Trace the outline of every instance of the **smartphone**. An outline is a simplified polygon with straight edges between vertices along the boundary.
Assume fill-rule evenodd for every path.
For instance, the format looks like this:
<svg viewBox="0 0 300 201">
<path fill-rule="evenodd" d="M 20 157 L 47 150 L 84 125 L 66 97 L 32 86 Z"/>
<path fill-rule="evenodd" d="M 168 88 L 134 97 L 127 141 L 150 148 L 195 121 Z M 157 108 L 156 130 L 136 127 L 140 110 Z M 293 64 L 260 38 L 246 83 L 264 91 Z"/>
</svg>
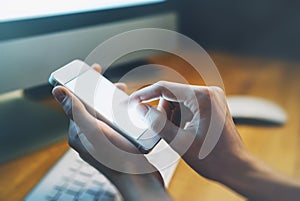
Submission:
<svg viewBox="0 0 300 201">
<path fill-rule="evenodd" d="M 149 126 L 145 124 L 136 112 L 136 110 L 129 105 L 129 97 L 126 93 L 119 89 L 111 82 L 88 65 L 82 61 L 78 60 L 75 60 L 51 73 L 49 79 L 49 83 L 54 86 L 59 85 L 63 85 L 68 89 L 83 102 L 87 109 L 96 115 L 97 118 L 103 121 L 125 137 L 139 149 L 143 154 L 147 153 L 158 143 L 161 138 L 147 127 Z"/>
</svg>

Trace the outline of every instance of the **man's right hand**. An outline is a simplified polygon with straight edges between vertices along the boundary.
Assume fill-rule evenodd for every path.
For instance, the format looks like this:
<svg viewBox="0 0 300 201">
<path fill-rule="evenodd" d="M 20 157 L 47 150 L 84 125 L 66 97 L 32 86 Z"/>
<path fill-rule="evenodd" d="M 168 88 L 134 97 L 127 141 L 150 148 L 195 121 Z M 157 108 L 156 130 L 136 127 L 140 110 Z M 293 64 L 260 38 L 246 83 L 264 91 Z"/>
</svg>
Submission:
<svg viewBox="0 0 300 201">
<path fill-rule="evenodd" d="M 197 172 L 201 175 L 212 180 L 218 181 L 248 198 L 250 200 L 260 200 L 269 201 L 280 200 L 293 201 L 299 200 L 300 194 L 300 182 L 284 175 L 270 167 L 249 153 L 244 146 L 230 114 L 227 105 L 223 90 L 217 87 L 196 86 L 160 81 L 160 82 L 142 89 L 132 94 L 131 99 L 131 103 L 138 103 L 139 109 L 150 126 L 150 128 L 168 142 L 171 147 L 180 154 L 185 161 Z M 160 98 L 160 102 L 158 110 L 144 103 L 150 100 Z M 190 124 L 184 125 L 189 118 Z M 204 150 L 204 155 L 200 152 Z"/>
<path fill-rule="evenodd" d="M 228 110 L 224 93 L 222 89 L 217 87 L 195 86 L 169 82 L 161 81 L 135 92 L 131 96 L 131 104 L 138 103 L 141 112 L 153 131 L 159 134 L 174 150 L 178 152 L 187 163 L 198 173 L 208 178 L 218 181 L 223 182 L 225 175 L 237 174 L 233 171 L 235 163 L 245 159 L 247 152 L 237 131 L 231 116 Z M 159 108 L 156 109 L 143 102 L 160 98 Z M 201 148 L 212 151 L 206 156 L 201 157 Z M 190 122 L 185 126 L 186 121 Z M 217 131 L 213 134 L 211 131 Z M 211 133 L 208 134 L 209 128 Z"/>
</svg>

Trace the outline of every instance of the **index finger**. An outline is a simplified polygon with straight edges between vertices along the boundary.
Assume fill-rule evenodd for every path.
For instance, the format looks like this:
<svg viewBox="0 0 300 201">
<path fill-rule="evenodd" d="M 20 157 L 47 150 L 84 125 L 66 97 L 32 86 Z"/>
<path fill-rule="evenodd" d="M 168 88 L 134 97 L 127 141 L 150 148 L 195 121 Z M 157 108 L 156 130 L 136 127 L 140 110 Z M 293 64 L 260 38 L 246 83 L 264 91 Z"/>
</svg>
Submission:
<svg viewBox="0 0 300 201">
<path fill-rule="evenodd" d="M 161 98 L 162 98 L 168 101 L 177 102 L 185 102 L 188 96 L 189 97 L 194 94 L 189 93 L 193 93 L 191 87 L 188 85 L 183 84 L 164 81 L 160 81 L 156 83 L 133 93 L 130 97 L 130 102 L 137 103 L 143 102 L 144 101 L 148 101 L 155 100 Z"/>
<path fill-rule="evenodd" d="M 100 74 L 102 73 L 102 67 L 98 64 L 96 63 L 92 65 L 92 68 Z"/>
</svg>

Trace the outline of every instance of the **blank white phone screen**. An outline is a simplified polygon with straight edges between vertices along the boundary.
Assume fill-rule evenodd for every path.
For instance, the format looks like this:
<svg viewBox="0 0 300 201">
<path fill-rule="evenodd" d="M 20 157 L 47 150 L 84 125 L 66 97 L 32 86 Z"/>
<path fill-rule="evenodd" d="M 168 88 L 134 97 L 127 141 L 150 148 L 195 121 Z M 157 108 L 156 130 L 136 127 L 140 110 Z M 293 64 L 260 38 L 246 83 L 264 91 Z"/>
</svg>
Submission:
<svg viewBox="0 0 300 201">
<path fill-rule="evenodd" d="M 112 124 L 120 129 L 124 133 L 135 139 L 139 138 L 147 129 L 147 125 L 143 121 L 134 108 L 129 107 L 128 102 L 129 98 L 127 94 L 115 87 L 115 85 L 105 78 L 93 70 L 88 70 L 80 75 L 74 79 L 64 85 L 70 90 L 87 105 L 95 110 L 99 114 Z"/>
</svg>

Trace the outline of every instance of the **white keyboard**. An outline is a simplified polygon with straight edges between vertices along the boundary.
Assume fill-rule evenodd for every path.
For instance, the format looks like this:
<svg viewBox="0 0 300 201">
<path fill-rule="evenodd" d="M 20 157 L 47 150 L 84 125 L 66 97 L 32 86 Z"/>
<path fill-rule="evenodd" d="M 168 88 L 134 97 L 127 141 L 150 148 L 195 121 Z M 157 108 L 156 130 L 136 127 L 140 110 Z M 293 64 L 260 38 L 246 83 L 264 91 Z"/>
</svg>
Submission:
<svg viewBox="0 0 300 201">
<path fill-rule="evenodd" d="M 94 168 L 82 160 L 79 156 L 74 150 L 70 149 L 56 164 L 24 200 L 29 201 L 95 201 L 99 200 L 108 201 L 122 200 L 120 195 L 116 188 L 111 184 L 107 178 Z"/>
<path fill-rule="evenodd" d="M 107 178 L 94 168 L 82 160 L 74 150 L 70 149 L 53 167 L 46 175 L 25 198 L 26 201 L 99 201 L 97 200 L 106 201 L 118 201 L 123 199 L 117 189 L 113 186 Z M 177 162 L 160 172 L 162 173 L 166 186 L 168 185 L 172 177 L 177 166 Z M 147 157 L 157 168 L 162 159 L 151 158 L 151 152 Z M 152 152 L 155 153 L 155 151 L 166 147 L 167 146 L 165 142 L 161 141 L 154 149 Z M 178 157 L 176 153 L 168 147 L 167 154 L 168 158 L 171 157 Z"/>
</svg>

